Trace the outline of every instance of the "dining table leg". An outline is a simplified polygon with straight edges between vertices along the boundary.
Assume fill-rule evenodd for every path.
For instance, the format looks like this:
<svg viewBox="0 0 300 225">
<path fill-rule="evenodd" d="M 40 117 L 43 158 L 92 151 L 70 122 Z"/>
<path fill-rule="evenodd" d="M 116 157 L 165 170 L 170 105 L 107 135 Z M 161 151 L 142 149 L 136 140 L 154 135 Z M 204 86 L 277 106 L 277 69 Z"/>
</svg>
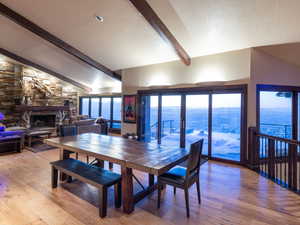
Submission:
<svg viewBox="0 0 300 225">
<path fill-rule="evenodd" d="M 132 169 L 124 166 L 121 166 L 122 182 L 122 195 L 123 209 L 124 213 L 130 214 L 131 213 L 134 211 L 134 201 L 133 186 L 133 182 Z"/>
</svg>

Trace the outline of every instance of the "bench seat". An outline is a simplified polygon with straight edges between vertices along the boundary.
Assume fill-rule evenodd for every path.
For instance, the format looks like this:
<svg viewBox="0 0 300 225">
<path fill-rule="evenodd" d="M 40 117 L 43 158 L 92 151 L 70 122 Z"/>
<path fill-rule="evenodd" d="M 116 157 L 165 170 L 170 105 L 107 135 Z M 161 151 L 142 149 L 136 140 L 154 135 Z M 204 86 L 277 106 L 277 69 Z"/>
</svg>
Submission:
<svg viewBox="0 0 300 225">
<path fill-rule="evenodd" d="M 75 159 L 69 158 L 70 159 L 56 161 L 50 163 L 52 166 L 52 188 L 56 188 L 58 180 L 58 171 L 67 175 L 70 177 L 73 177 L 85 183 L 87 183 L 96 187 L 99 189 L 99 197 L 100 201 L 99 206 L 99 214 L 101 218 L 106 217 L 107 205 L 107 188 L 115 184 L 115 207 L 118 208 L 121 206 L 121 175 L 118 174 L 105 169 L 90 165 Z"/>
</svg>

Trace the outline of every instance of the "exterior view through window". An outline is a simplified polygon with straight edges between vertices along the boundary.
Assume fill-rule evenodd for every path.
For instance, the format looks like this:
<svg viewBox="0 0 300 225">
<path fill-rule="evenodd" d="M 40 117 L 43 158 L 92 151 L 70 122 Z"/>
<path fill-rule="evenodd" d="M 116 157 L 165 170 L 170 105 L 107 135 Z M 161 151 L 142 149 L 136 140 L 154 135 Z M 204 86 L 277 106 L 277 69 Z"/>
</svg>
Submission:
<svg viewBox="0 0 300 225">
<path fill-rule="evenodd" d="M 260 128 L 260 132 L 266 134 L 279 137 L 291 139 L 292 137 L 292 92 L 263 91 L 260 91 L 260 107 L 259 111 L 260 115 L 260 122 L 259 126 Z"/>
<path fill-rule="evenodd" d="M 178 146 L 180 145 L 180 123 L 181 101 L 181 97 L 180 95 L 178 96 L 162 96 L 162 111 L 161 132 L 161 143 L 169 145 Z"/>
<path fill-rule="evenodd" d="M 228 159 L 236 161 L 240 161 L 240 140 L 241 132 L 240 134 L 241 126 L 241 94 L 214 94 L 212 97 L 212 156 L 214 157 Z"/>
<path fill-rule="evenodd" d="M 121 114 L 122 98 L 120 97 L 100 97 L 94 96 L 92 97 L 81 97 L 80 100 L 80 107 L 79 105 L 81 115 L 86 115 L 90 118 L 95 119 L 101 117 L 109 121 L 109 127 L 112 128 L 121 129 Z"/>
<path fill-rule="evenodd" d="M 186 127 L 185 131 L 186 139 L 185 137 L 187 147 L 190 147 L 191 144 L 199 140 L 199 138 L 204 138 L 203 154 L 208 155 L 208 122 L 209 100 L 209 95 L 187 95 L 186 98 Z"/>
<path fill-rule="evenodd" d="M 189 148 L 192 143 L 203 138 L 204 142 L 203 154 L 211 157 L 234 161 L 241 161 L 242 111 L 242 99 L 244 94 L 236 92 L 232 93 L 227 93 L 223 91 L 222 93 L 192 94 L 185 93 L 183 94 L 174 94 L 166 95 L 163 93 L 156 95 L 142 95 L 141 100 L 141 107 L 140 136 L 143 141 L 157 143 L 168 146 Z"/>
</svg>

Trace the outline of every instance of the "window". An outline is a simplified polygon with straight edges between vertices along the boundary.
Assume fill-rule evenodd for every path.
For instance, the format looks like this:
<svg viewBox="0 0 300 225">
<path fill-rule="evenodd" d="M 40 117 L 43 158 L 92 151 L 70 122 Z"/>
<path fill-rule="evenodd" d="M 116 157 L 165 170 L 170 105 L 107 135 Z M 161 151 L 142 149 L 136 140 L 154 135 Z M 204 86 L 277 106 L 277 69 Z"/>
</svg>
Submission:
<svg viewBox="0 0 300 225">
<path fill-rule="evenodd" d="M 292 86 L 286 86 L 264 85 L 257 85 L 257 126 L 261 133 L 267 134 L 273 136 L 290 139 L 300 140 L 300 124 L 299 120 L 300 116 L 300 87 Z"/>
<path fill-rule="evenodd" d="M 201 138 L 204 138 L 203 154 L 208 155 L 208 129 L 209 99 L 209 95 L 187 95 L 186 98 L 186 127 L 185 132 L 186 138 L 186 146 L 188 147 L 193 143 Z"/>
<path fill-rule="evenodd" d="M 114 98 L 113 99 L 113 119 L 112 128 L 120 129 L 121 127 L 121 123 L 118 121 L 121 121 L 121 113 L 122 103 L 122 99 L 120 97 L 116 97 Z"/>
<path fill-rule="evenodd" d="M 266 91 L 260 91 L 260 122 L 259 126 L 262 133 L 267 134 L 272 136 L 276 136 L 284 138 L 292 138 L 292 92 L 288 92 Z"/>
<path fill-rule="evenodd" d="M 122 101 L 121 98 L 113 98 L 113 120 L 121 120 L 121 105 Z"/>
<path fill-rule="evenodd" d="M 143 123 L 144 129 L 143 129 L 145 133 L 144 132 L 144 137 L 146 142 L 156 142 L 158 139 L 158 96 L 143 96 L 143 103 L 146 107 L 145 108 L 144 117 L 145 115 L 145 123 Z"/>
<path fill-rule="evenodd" d="M 178 147 L 189 149 L 191 144 L 201 139 L 204 139 L 203 154 L 210 158 L 219 159 L 237 162 L 243 162 L 246 151 L 246 140 L 245 135 L 247 127 L 246 114 L 246 84 L 239 86 L 225 87 L 223 88 L 219 87 L 195 88 L 181 89 L 155 90 L 139 91 L 140 99 L 139 107 L 140 117 L 138 123 L 138 135 L 143 141 L 156 143 L 175 148 Z"/>
<path fill-rule="evenodd" d="M 102 98 L 101 105 L 102 112 L 101 115 L 104 119 L 109 120 L 111 120 L 111 98 L 109 98 L 105 97 L 107 98 Z"/>
<path fill-rule="evenodd" d="M 162 107 L 161 134 L 161 143 L 163 143 L 167 145 L 175 145 L 179 146 L 180 140 L 180 126 L 181 104 L 181 96 L 179 95 L 169 95 L 165 96 L 162 96 Z"/>
<path fill-rule="evenodd" d="M 100 107 L 99 109 L 100 105 L 100 98 L 91 98 L 91 118 L 98 118 L 100 115 L 100 109 L 99 111 Z"/>
<path fill-rule="evenodd" d="M 105 119 L 109 121 L 109 126 L 110 128 L 121 129 L 121 114 L 122 98 L 120 97 L 110 97 L 103 96 L 105 97 L 98 97 L 94 96 L 92 97 L 81 97 L 80 100 L 80 114 L 83 115 L 87 115 L 91 118 L 95 119 L 101 116 Z"/>
<path fill-rule="evenodd" d="M 214 157 L 236 161 L 240 161 L 240 155 L 241 119 L 241 94 L 213 94 L 212 97 L 212 156 Z"/>
<path fill-rule="evenodd" d="M 84 115 L 88 115 L 89 117 L 89 108 L 90 98 L 82 98 L 81 101 L 81 113 L 79 114 Z"/>
</svg>

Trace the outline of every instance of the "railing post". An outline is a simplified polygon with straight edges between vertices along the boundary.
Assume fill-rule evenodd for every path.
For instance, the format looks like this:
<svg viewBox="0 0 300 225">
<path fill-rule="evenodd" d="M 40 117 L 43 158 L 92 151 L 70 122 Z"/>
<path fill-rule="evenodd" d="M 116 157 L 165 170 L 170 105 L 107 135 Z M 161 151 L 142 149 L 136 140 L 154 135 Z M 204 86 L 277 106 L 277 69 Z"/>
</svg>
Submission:
<svg viewBox="0 0 300 225">
<path fill-rule="evenodd" d="M 288 147 L 288 187 L 294 190 L 297 190 L 297 146 L 293 144 L 289 144 Z"/>
<path fill-rule="evenodd" d="M 259 169 L 259 139 L 257 136 L 257 128 L 255 127 L 249 127 L 248 132 L 248 155 L 249 167 L 254 170 L 258 171 Z"/>
<path fill-rule="evenodd" d="M 273 179 L 274 177 L 275 179 L 275 141 L 272 139 L 268 139 L 268 176 Z"/>
</svg>

